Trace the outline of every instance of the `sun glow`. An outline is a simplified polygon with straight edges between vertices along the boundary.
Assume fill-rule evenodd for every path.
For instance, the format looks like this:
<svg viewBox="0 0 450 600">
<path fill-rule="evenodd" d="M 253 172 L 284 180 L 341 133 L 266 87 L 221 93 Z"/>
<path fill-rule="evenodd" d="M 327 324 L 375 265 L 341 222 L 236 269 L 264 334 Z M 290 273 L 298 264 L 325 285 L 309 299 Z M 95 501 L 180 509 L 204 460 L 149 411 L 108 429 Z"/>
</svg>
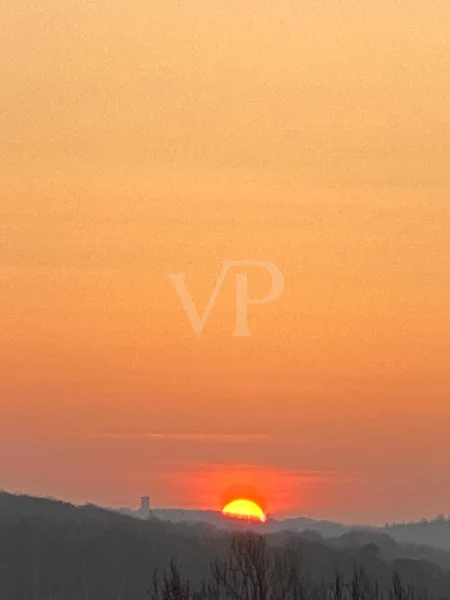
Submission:
<svg viewBox="0 0 450 600">
<path fill-rule="evenodd" d="M 222 510 L 224 516 L 240 519 L 245 519 L 253 521 L 264 522 L 266 521 L 266 515 L 259 505 L 249 499 L 237 499 L 228 503 Z"/>
</svg>

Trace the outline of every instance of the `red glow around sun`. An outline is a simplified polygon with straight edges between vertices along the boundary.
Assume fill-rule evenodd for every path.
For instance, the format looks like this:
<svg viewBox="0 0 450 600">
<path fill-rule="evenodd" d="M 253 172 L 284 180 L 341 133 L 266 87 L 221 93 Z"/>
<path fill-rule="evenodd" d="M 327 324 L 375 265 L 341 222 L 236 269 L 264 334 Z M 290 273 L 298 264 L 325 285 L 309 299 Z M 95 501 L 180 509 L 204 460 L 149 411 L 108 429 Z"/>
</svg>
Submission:
<svg viewBox="0 0 450 600">
<path fill-rule="evenodd" d="M 253 501 L 246 499 L 237 499 L 228 503 L 222 510 L 223 515 L 233 518 L 239 519 L 243 519 L 260 522 L 265 522 L 267 518 L 261 507 Z"/>
</svg>

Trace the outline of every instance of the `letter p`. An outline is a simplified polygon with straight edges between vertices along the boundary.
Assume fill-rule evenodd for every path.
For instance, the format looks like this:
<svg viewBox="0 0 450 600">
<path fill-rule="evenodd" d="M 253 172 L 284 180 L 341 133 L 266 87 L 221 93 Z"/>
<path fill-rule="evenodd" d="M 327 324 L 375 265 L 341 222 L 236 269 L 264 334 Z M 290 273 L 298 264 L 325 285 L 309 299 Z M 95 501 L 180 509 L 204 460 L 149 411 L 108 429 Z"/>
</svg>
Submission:
<svg viewBox="0 0 450 600">
<path fill-rule="evenodd" d="M 261 299 L 248 299 L 248 276 L 245 274 L 236 274 L 236 326 L 233 337 L 250 337 L 251 335 L 248 324 L 248 305 L 263 304 L 275 301 L 280 296 L 284 289 L 284 277 L 281 271 L 272 263 L 261 261 L 226 261 L 227 269 L 234 267 L 248 267 L 255 266 L 263 268 L 270 274 L 272 284 L 271 289 L 266 297 Z"/>
</svg>

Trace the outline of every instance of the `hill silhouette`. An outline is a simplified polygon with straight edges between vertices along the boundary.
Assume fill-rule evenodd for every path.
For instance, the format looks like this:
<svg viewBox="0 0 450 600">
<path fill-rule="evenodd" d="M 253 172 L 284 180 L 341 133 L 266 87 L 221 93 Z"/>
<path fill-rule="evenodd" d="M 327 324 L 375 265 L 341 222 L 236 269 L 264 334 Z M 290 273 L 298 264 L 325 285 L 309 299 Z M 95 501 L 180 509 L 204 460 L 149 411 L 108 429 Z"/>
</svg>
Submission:
<svg viewBox="0 0 450 600">
<path fill-rule="evenodd" d="M 91 505 L 78 507 L 55 500 L 8 494 L 0 492 L 0 598 L 8 600 L 70 600 L 122 598 L 128 600 L 145 598 L 155 570 L 161 573 L 174 558 L 180 566 L 181 574 L 197 586 L 209 576 L 211 559 L 224 559 L 230 547 L 230 532 L 204 523 L 174 523 L 158 519 L 140 520 Z M 356 531 L 328 540 L 313 532 L 278 531 L 265 536 L 271 548 L 283 552 L 288 549 L 301 559 L 301 568 L 311 585 L 332 585 L 338 571 L 344 581 L 349 581 L 359 568 L 382 589 L 389 590 L 396 572 L 406 586 L 413 585 L 424 593 L 438 597 L 450 596 L 450 555 L 429 548 L 399 545 L 389 536 L 371 532 Z M 242 531 L 246 524 L 239 524 Z"/>
</svg>

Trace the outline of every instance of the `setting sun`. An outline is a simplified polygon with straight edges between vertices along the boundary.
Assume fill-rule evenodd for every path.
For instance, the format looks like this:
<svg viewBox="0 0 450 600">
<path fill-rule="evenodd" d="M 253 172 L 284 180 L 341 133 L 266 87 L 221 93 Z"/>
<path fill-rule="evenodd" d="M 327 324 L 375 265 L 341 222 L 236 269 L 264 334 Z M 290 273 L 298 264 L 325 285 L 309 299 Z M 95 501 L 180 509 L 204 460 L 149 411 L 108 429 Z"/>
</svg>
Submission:
<svg viewBox="0 0 450 600">
<path fill-rule="evenodd" d="M 265 522 L 266 520 L 266 515 L 259 505 L 249 499 L 238 499 L 229 503 L 223 508 L 222 512 L 225 516 L 240 519 L 246 519 L 254 521 Z"/>
</svg>

